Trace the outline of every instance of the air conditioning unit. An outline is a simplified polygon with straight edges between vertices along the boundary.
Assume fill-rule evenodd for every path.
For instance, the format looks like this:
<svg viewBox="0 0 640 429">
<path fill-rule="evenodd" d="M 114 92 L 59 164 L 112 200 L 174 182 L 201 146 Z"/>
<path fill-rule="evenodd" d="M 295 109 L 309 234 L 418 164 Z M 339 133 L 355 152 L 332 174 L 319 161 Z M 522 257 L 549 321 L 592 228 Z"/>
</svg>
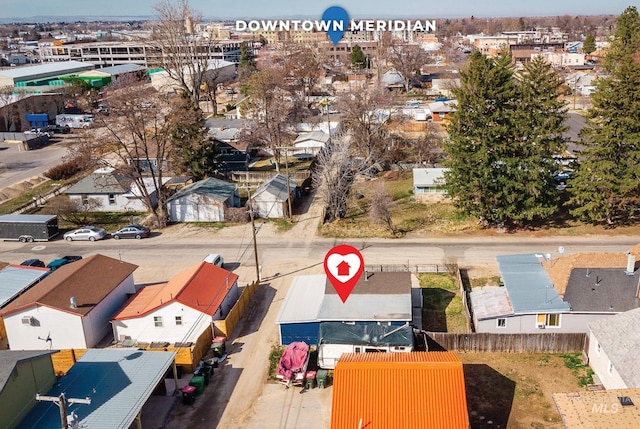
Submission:
<svg viewBox="0 0 640 429">
<path fill-rule="evenodd" d="M 32 325 L 33 318 L 30 316 L 23 316 L 21 320 L 22 324 L 25 325 Z"/>
<path fill-rule="evenodd" d="M 537 328 L 540 329 L 544 329 L 546 328 L 546 324 L 544 323 L 537 323 Z"/>
</svg>

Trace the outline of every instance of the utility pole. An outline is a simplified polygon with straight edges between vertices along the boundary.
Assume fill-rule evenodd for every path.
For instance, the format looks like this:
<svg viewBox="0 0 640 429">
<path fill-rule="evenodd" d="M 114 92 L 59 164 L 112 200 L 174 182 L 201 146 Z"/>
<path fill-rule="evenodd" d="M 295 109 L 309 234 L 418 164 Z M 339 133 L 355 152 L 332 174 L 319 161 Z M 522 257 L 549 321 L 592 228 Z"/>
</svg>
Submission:
<svg viewBox="0 0 640 429">
<path fill-rule="evenodd" d="M 72 404 L 76 403 L 90 405 L 92 400 L 88 397 L 82 399 L 74 398 L 70 398 L 67 400 L 64 393 L 61 393 L 58 397 L 52 396 L 44 396 L 36 393 L 36 401 L 46 401 L 55 403 L 59 407 L 60 411 L 61 427 L 63 429 L 68 429 L 69 425 L 67 417 L 67 403 Z"/>
<path fill-rule="evenodd" d="M 277 147 L 276 149 L 285 151 L 285 169 L 287 181 L 287 190 L 288 212 L 288 217 L 290 222 L 292 222 L 292 204 L 291 200 L 290 179 L 288 169 L 288 151 L 289 147 Z"/>
<path fill-rule="evenodd" d="M 253 244 L 254 253 L 256 269 L 256 281 L 259 283 L 261 279 L 260 276 L 260 268 L 259 264 L 257 244 L 256 237 L 256 230 L 254 218 L 254 213 L 252 205 L 250 188 L 252 188 L 248 186 L 244 186 L 247 190 L 248 196 L 249 211 L 251 223 Z"/>
</svg>

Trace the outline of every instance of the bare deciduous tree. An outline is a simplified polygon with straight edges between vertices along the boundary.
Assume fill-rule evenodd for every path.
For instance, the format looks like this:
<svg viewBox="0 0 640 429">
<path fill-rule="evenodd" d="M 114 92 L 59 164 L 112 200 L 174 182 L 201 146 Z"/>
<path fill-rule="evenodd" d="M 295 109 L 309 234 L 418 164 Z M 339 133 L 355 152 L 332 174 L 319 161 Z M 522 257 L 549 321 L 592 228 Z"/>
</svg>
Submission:
<svg viewBox="0 0 640 429">
<path fill-rule="evenodd" d="M 188 0 L 164 0 L 154 7 L 160 18 L 155 28 L 152 42 L 153 48 L 158 49 L 157 66 L 162 67 L 177 84 L 184 93 L 188 94 L 194 104 L 198 107 L 201 97 L 202 86 L 210 65 L 209 62 L 216 47 L 217 43 L 212 34 L 199 36 L 194 33 L 194 28 L 201 20 L 201 14 L 191 8 Z"/>
<path fill-rule="evenodd" d="M 90 224 L 94 223 L 92 218 L 92 214 L 102 207 L 102 201 L 97 198 L 89 198 L 83 202 L 79 200 L 72 200 L 65 196 L 53 199 L 47 206 L 48 209 L 53 211 L 60 219 L 78 226 Z"/>
<path fill-rule="evenodd" d="M 288 124 L 293 105 L 288 92 L 282 88 L 283 77 L 281 69 L 268 69 L 254 73 L 250 78 L 248 84 L 248 93 L 249 99 L 247 103 L 246 114 L 249 124 L 246 130 L 245 139 L 257 147 L 267 147 L 276 156 L 276 168 L 279 173 L 280 151 L 276 148 L 290 145 L 292 138 Z"/>
<path fill-rule="evenodd" d="M 380 181 L 374 183 L 371 189 L 369 211 L 369 219 L 374 223 L 380 223 L 384 225 L 393 236 L 395 236 L 397 232 L 391 217 L 391 213 L 394 203 L 392 199 L 388 194 L 384 182 Z"/>
<path fill-rule="evenodd" d="M 379 88 L 375 88 L 343 94 L 337 100 L 337 105 L 343 117 L 343 124 L 351 140 L 355 154 L 370 159 L 381 160 L 386 152 L 388 132 L 386 124 L 390 117 L 390 95 Z"/>
<path fill-rule="evenodd" d="M 409 92 L 411 88 L 411 82 L 424 64 L 430 61 L 426 52 L 418 45 L 395 42 L 388 47 L 388 52 L 387 57 L 388 61 L 402 77 L 405 91 Z"/>
<path fill-rule="evenodd" d="M 131 179 L 139 190 L 143 203 L 153 215 L 157 226 L 162 227 L 166 225 L 167 218 L 166 209 L 167 190 L 165 186 L 165 177 L 169 170 L 168 162 L 172 157 L 175 131 L 199 119 L 195 117 L 193 110 L 184 105 L 191 100 L 177 96 L 170 98 L 161 96 L 147 84 L 120 78 L 117 83 L 107 89 L 112 114 L 107 117 L 100 117 L 99 121 L 107 131 L 108 135 L 98 143 L 112 154 L 113 161 L 108 161 L 109 157 L 102 158 L 102 163 L 110 165 Z M 188 140 L 185 144 L 193 143 Z"/>
</svg>

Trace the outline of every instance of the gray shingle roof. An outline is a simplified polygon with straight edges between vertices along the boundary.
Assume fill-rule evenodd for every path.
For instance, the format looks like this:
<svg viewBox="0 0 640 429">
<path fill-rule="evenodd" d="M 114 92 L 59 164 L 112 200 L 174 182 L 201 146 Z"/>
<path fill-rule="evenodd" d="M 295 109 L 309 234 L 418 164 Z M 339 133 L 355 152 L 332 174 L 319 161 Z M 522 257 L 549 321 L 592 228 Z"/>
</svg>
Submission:
<svg viewBox="0 0 640 429">
<path fill-rule="evenodd" d="M 590 323 L 589 328 L 598 341 L 601 347 L 609 358 L 611 362 L 626 384 L 628 388 L 640 388 L 640 368 L 638 356 L 638 352 L 640 349 L 640 315 L 640 309 L 635 309 L 613 316 L 605 317 Z"/>
<path fill-rule="evenodd" d="M 640 299 L 636 296 L 638 284 L 640 280 L 640 271 L 636 271 L 633 275 L 627 275 L 623 268 L 613 269 L 595 269 L 577 268 L 572 270 L 564 296 L 565 301 L 569 302 L 574 311 L 623 312 L 640 307 Z"/>
<path fill-rule="evenodd" d="M 510 255 L 496 256 L 500 272 L 515 314 L 542 312 L 561 312 L 570 310 L 570 304 L 562 300 L 554 287 L 551 279 L 535 254 L 522 254 L 518 255 Z"/>
<path fill-rule="evenodd" d="M 126 176 L 112 173 L 92 173 L 65 191 L 66 194 L 108 194 L 115 193 L 120 194 L 128 192 L 131 186 L 132 180 Z"/>
<path fill-rule="evenodd" d="M 170 202 L 190 194 L 194 194 L 205 195 L 215 200 L 225 201 L 235 194 L 237 189 L 237 185 L 214 178 L 209 178 L 191 184 L 181 189 L 166 201 Z"/>
<path fill-rule="evenodd" d="M 77 413 L 81 427 L 92 428 L 129 428 L 140 411 L 174 360 L 176 352 L 144 351 L 128 349 L 89 349 L 46 395 L 57 396 L 63 391 L 67 398 L 91 398 L 91 405 L 78 404 L 70 406 L 68 411 Z M 50 402 L 39 402 L 23 420 L 18 427 L 23 429 L 60 428 L 60 415 L 58 407 Z"/>
<path fill-rule="evenodd" d="M 269 194 L 278 202 L 284 202 L 288 200 L 287 185 L 287 177 L 282 174 L 278 174 L 260 186 L 253 195 L 252 198 L 260 200 L 266 198 L 262 195 Z M 289 179 L 289 186 L 291 191 L 295 190 L 297 184 L 293 179 Z"/>
</svg>

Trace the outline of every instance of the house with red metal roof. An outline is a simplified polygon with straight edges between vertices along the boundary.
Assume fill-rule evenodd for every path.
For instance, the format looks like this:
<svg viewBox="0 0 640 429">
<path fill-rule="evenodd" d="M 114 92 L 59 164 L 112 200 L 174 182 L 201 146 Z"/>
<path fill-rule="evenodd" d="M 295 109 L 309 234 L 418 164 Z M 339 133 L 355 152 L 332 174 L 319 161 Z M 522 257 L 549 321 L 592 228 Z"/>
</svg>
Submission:
<svg viewBox="0 0 640 429">
<path fill-rule="evenodd" d="M 64 265 L 14 299 L 0 311 L 0 316 L 3 317 L 9 344 L 11 350 L 84 349 L 95 347 L 109 332 L 109 320 L 135 291 L 133 273 L 138 266 L 102 255 L 96 254 L 78 261 Z"/>
<path fill-rule="evenodd" d="M 179 343 L 196 342 L 204 330 L 211 329 L 212 321 L 224 319 L 239 298 L 238 275 L 208 262 L 202 262 L 173 276 L 167 283 L 145 286 L 129 299 L 111 321 L 114 337 L 119 342 L 148 342 Z"/>
<path fill-rule="evenodd" d="M 377 429 L 400 428 L 425 429 L 466 429 L 470 428 L 467 408 L 463 367 L 462 363 L 453 352 L 413 352 L 411 353 L 362 353 L 344 354 L 334 369 L 331 424 L 331 429 L 351 429 L 358 428 Z"/>
</svg>

